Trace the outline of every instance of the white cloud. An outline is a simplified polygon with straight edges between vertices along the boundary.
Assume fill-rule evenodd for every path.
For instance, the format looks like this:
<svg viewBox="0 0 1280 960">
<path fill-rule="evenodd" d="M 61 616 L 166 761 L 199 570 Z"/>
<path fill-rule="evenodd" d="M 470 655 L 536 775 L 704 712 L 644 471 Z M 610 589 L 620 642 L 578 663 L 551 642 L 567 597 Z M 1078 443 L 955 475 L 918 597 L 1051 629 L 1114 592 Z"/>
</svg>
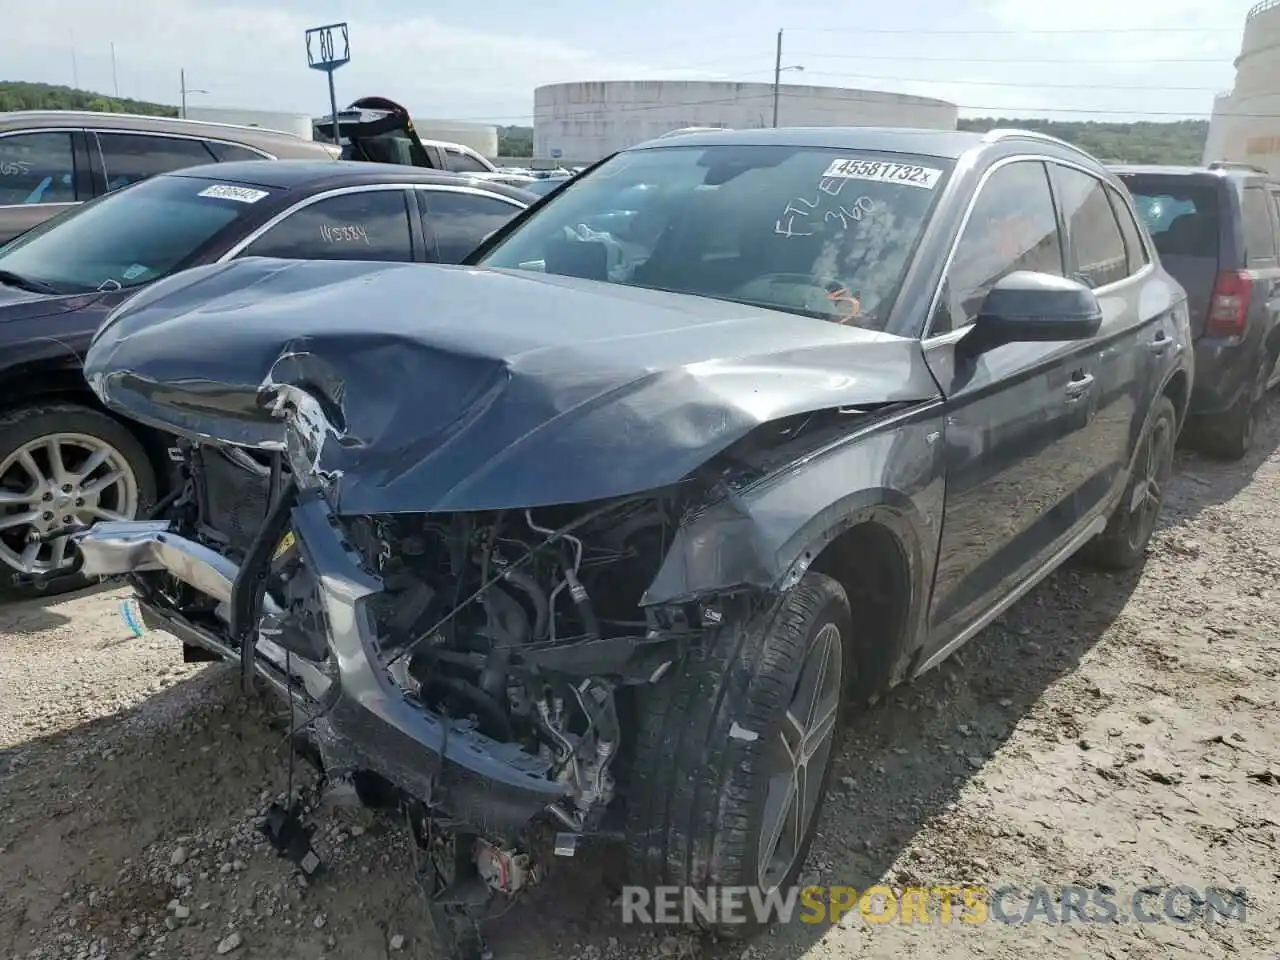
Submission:
<svg viewBox="0 0 1280 960">
<path fill-rule="evenodd" d="M 249 0 L 221 4 L 204 0 L 118 0 L 109 4 L 86 0 L 53 0 L 48 4 L 11 5 L 5 12 L 4 78 L 70 84 L 74 73 L 82 86 L 110 94 L 117 83 L 121 95 L 177 102 L 179 69 L 186 69 L 188 86 L 209 91 L 193 103 L 316 112 L 328 106 L 324 74 L 306 69 L 304 29 L 329 21 L 320 10 L 308 13 L 249 5 Z M 484 32 L 454 27 L 424 14 L 391 22 L 384 16 L 349 15 L 352 60 L 335 74 L 340 106 L 359 96 L 377 94 L 401 101 L 420 114 L 514 120 L 532 112 L 532 88 L 544 83 L 587 78 L 645 77 L 655 72 L 644 65 L 607 58 L 522 28 Z M 112 74 L 110 44 L 115 44 L 116 80 Z"/>
</svg>

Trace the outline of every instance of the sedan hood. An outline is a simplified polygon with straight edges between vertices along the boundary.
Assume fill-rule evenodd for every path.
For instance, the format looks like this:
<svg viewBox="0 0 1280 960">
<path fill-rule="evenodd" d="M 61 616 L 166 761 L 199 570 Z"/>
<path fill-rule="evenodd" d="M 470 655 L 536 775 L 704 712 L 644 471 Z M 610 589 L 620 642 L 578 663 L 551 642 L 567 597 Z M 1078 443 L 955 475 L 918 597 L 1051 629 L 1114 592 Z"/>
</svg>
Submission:
<svg viewBox="0 0 1280 960">
<path fill-rule="evenodd" d="M 101 295 L 96 293 L 86 294 L 52 294 L 28 291 L 12 285 L 0 284 L 0 322 L 31 320 L 77 310 Z"/>
<path fill-rule="evenodd" d="M 261 448 L 288 448 L 294 468 L 323 475 L 336 510 L 346 514 L 538 507 L 627 494 L 675 483 L 764 421 L 827 408 L 927 399 L 938 394 L 916 341 L 783 313 L 697 297 L 528 272 L 404 264 L 287 261 L 252 258 L 188 271 L 148 287 L 107 318 L 88 351 L 84 372 L 99 398 L 117 412 L 184 435 Z"/>
</svg>

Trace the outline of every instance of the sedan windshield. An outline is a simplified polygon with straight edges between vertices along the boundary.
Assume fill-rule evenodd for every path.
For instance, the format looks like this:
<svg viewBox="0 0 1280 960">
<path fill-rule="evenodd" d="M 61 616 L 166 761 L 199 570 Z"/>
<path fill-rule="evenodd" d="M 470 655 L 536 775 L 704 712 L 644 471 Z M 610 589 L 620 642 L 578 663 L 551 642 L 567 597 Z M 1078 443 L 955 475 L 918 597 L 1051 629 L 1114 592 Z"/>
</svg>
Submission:
<svg viewBox="0 0 1280 960">
<path fill-rule="evenodd" d="M 708 147 L 671 146 L 624 152 L 569 185 L 479 260 L 484 266 L 534 270 L 733 301 L 882 330 L 906 269 L 951 164 L 938 158 L 792 146 L 720 145 Z"/>
<path fill-rule="evenodd" d="M 184 266 L 210 241 L 245 217 L 257 203 L 271 195 L 268 190 L 198 178 L 159 176 L 112 193 L 55 217 L 0 247 L 0 273 L 65 294 L 97 290 L 105 286 L 128 288 L 148 283 Z"/>
</svg>

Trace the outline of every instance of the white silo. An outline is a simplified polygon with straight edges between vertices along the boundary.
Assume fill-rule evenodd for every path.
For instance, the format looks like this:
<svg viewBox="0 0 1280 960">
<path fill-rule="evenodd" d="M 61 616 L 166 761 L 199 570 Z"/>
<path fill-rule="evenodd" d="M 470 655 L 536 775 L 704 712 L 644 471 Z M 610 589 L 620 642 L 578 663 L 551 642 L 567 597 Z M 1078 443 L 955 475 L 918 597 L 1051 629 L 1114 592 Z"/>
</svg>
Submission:
<svg viewBox="0 0 1280 960">
<path fill-rule="evenodd" d="M 1235 61 L 1236 73 L 1235 86 L 1229 97 L 1216 97 L 1204 160 L 1232 160 L 1253 163 L 1280 174 L 1280 0 L 1262 0 L 1247 12 L 1240 54 Z"/>
</svg>

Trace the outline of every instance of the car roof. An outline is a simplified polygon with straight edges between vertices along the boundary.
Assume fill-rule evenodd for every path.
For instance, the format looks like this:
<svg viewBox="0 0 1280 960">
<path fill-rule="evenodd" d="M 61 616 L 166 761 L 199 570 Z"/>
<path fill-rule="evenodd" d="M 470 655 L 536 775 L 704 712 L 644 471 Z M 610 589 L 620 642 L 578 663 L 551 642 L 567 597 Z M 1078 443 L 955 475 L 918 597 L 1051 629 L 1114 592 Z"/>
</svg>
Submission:
<svg viewBox="0 0 1280 960">
<path fill-rule="evenodd" d="M 127 131 L 131 130 L 237 140 L 269 148 L 275 144 L 296 146 L 315 142 L 290 133 L 259 127 L 149 115 L 67 110 L 31 110 L 0 112 L 0 131 L 65 127 L 70 126 L 86 129 L 110 129 Z"/>
<path fill-rule="evenodd" d="M 257 160 L 207 164 L 183 168 L 162 175 L 170 177 L 212 179 L 221 181 L 286 190 L 303 188 L 352 186 L 370 183 L 395 183 L 467 186 L 527 201 L 530 195 L 516 188 L 484 178 L 464 174 L 405 165 L 339 160 Z"/>
<path fill-rule="evenodd" d="M 775 145 L 919 154 L 955 160 L 972 150 L 995 143 L 1023 140 L 1043 146 L 1050 145 L 1065 149 L 1095 162 L 1088 154 L 1066 141 L 1031 131 L 999 128 L 985 132 L 899 127 L 856 126 L 852 127 L 772 128 L 692 132 L 685 134 L 669 135 L 629 148 L 633 150 L 692 146 L 733 145 Z"/>
<path fill-rule="evenodd" d="M 1267 171 L 1247 165 L 1205 166 L 1201 165 L 1112 164 L 1107 168 L 1118 176 L 1135 175 L 1216 178 L 1257 178 L 1275 180 Z"/>
</svg>

